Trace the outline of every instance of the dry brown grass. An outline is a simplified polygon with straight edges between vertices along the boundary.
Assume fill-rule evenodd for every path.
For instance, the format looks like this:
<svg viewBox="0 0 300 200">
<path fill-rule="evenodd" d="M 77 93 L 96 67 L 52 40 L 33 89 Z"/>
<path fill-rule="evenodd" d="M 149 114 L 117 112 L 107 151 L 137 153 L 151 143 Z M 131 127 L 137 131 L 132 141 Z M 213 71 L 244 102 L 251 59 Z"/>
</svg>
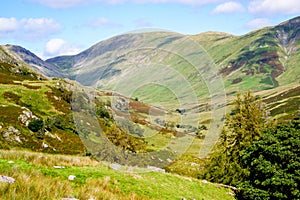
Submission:
<svg viewBox="0 0 300 200">
<path fill-rule="evenodd" d="M 80 167 L 89 166 L 101 166 L 102 164 L 98 161 L 94 160 L 89 157 L 77 156 L 70 155 L 50 154 L 33 152 L 29 151 L 19 150 L 0 150 L 0 159 L 13 160 L 17 160 L 21 159 L 26 161 L 33 165 L 38 166 L 48 166 L 46 167 L 61 166 L 69 167 L 76 166 Z"/>
</svg>

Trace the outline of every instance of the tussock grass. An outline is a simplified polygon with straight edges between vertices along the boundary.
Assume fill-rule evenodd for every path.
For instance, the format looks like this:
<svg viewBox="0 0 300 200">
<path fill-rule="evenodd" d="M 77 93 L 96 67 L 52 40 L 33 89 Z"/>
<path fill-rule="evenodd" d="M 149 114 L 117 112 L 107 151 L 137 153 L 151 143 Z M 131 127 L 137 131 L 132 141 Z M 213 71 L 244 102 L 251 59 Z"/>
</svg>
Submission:
<svg viewBox="0 0 300 200">
<path fill-rule="evenodd" d="M 54 200 L 56 199 L 76 197 L 78 199 L 92 199 L 90 198 L 99 199 L 109 200 L 118 199 L 122 200 L 135 199 L 148 199 L 146 198 L 136 197 L 138 196 L 134 194 L 126 194 L 119 189 L 110 186 L 111 182 L 110 178 L 103 179 L 91 179 L 87 180 L 86 184 L 79 186 L 67 180 L 63 180 L 58 177 L 49 177 L 44 175 L 37 170 L 31 170 L 28 172 L 17 172 L 17 171 L 9 173 L 9 175 L 15 178 L 16 182 L 13 184 L 4 183 L 0 183 L 0 199 L 5 199 L 26 200 L 30 199 L 39 200 Z"/>
<path fill-rule="evenodd" d="M 166 173 L 151 172 L 145 173 L 139 173 L 119 171 L 114 170 L 107 166 L 91 159 L 87 157 L 45 154 L 19 150 L 0 150 L 0 175 L 13 177 L 16 181 L 12 184 L 4 183 L 0 183 L 0 199 L 5 199 L 26 200 L 31 199 L 38 200 L 59 199 L 69 197 L 73 197 L 82 200 L 93 198 L 95 199 L 120 200 L 167 199 L 179 199 L 183 198 L 190 199 L 194 198 L 196 199 L 233 200 L 232 196 L 228 194 L 229 190 L 210 183 L 204 183 L 199 180 Z M 56 169 L 52 167 L 56 164 L 67 166 L 62 169 Z M 76 175 L 75 181 L 68 181 L 68 175 Z"/>
</svg>

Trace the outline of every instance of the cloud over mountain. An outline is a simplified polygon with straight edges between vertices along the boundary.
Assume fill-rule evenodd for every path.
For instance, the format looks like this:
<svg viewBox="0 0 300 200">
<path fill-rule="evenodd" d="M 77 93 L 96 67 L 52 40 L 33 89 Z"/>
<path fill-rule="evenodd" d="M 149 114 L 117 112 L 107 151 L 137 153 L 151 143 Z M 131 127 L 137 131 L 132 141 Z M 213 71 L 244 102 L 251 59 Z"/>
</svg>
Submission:
<svg viewBox="0 0 300 200">
<path fill-rule="evenodd" d="M 49 57 L 63 55 L 73 55 L 78 53 L 82 50 L 80 48 L 76 46 L 71 44 L 64 40 L 59 38 L 56 38 L 49 40 L 46 44 L 43 57 Z"/>
</svg>

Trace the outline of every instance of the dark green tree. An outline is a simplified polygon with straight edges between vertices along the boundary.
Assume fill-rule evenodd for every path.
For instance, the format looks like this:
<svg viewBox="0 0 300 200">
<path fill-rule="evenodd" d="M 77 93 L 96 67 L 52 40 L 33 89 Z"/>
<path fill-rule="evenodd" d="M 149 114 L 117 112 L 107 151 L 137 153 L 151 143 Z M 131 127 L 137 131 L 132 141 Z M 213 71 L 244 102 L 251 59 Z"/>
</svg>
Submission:
<svg viewBox="0 0 300 200">
<path fill-rule="evenodd" d="M 263 107 L 263 104 L 261 100 L 254 97 L 252 93 L 249 91 L 244 94 L 238 94 L 236 99 L 233 103 L 234 107 L 231 113 L 227 117 L 220 138 L 213 151 L 210 155 L 207 161 L 204 172 L 204 178 L 214 182 L 217 182 L 232 185 L 236 185 L 239 180 L 247 175 L 247 169 L 242 168 L 239 161 L 239 152 L 247 148 L 254 141 L 258 140 L 262 133 L 262 131 L 266 126 L 266 113 Z"/>
<path fill-rule="evenodd" d="M 286 125 L 278 125 L 273 128 L 266 129 L 261 139 L 255 142 L 243 152 L 241 154 L 241 159 L 242 167 L 249 170 L 250 174 L 246 179 L 239 184 L 239 189 L 236 193 L 237 198 L 245 200 L 250 199 L 264 200 L 273 199 L 284 199 L 293 200 L 300 199 L 300 155 L 300 121 L 298 120 Z"/>
</svg>

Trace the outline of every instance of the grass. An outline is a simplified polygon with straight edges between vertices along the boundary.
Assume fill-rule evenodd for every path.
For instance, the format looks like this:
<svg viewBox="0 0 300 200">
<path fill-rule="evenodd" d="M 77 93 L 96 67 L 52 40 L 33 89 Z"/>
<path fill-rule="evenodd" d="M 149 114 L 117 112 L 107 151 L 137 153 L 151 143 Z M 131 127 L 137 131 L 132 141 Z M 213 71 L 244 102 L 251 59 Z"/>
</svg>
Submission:
<svg viewBox="0 0 300 200">
<path fill-rule="evenodd" d="M 221 199 L 234 199 L 228 194 L 229 190 L 210 183 L 204 183 L 199 180 L 183 177 L 166 173 L 151 172 L 145 173 L 123 172 L 110 169 L 110 167 L 93 160 L 88 157 L 82 157 L 59 155 L 44 154 L 18 150 L 0 150 L 0 174 L 9 176 L 15 178 L 16 182 L 12 184 L 0 183 L 0 199 L 33 199 L 37 200 L 44 199 L 58 199 L 71 196 L 80 199 L 87 199 L 91 198 L 100 199 L 176 199 L 186 198 L 189 199 L 193 198 L 198 199 L 212 199 L 216 200 Z M 76 175 L 75 181 L 68 181 L 68 175 Z M 52 167 L 56 165 L 66 166 L 64 169 L 56 169 Z M 13 160 L 13 164 L 8 163 Z"/>
</svg>

